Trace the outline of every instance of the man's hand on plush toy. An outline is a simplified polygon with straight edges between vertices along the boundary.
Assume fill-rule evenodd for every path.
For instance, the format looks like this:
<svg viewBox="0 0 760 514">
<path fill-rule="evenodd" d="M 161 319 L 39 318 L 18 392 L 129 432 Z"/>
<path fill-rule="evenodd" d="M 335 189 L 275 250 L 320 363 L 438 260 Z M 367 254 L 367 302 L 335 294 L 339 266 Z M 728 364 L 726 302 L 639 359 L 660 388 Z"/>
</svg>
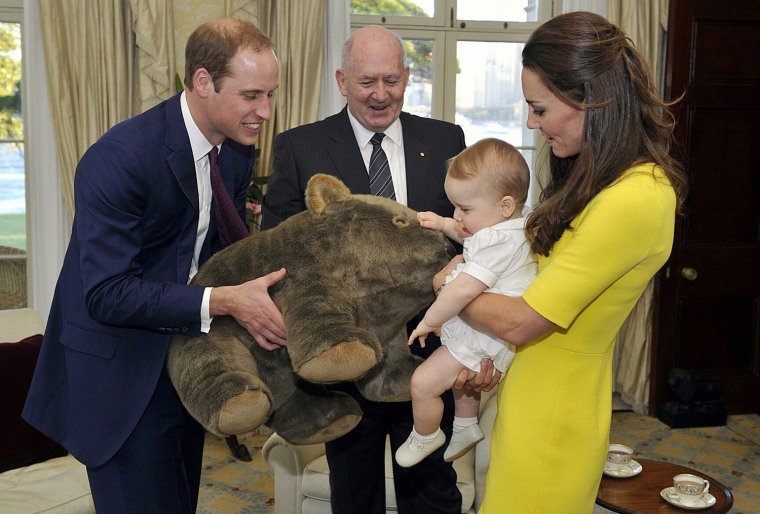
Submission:
<svg viewBox="0 0 760 514">
<path fill-rule="evenodd" d="M 287 345 L 287 333 L 284 321 L 281 313 L 269 296 L 268 288 L 283 279 L 287 271 L 283 268 L 265 276 L 233 286 L 214 287 L 211 292 L 210 311 L 210 316 L 225 315 L 232 315 L 242 327 L 248 331 L 260 347 L 267 350 L 273 350 Z"/>
</svg>

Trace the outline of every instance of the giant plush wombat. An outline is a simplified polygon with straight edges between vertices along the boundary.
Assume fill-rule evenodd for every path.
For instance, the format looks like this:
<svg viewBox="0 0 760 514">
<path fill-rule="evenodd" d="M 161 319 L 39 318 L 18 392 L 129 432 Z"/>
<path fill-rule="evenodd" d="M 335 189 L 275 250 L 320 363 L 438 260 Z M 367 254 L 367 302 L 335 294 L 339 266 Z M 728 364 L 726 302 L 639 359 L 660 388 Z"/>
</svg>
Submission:
<svg viewBox="0 0 760 514">
<path fill-rule="evenodd" d="M 362 414 L 358 404 L 347 394 L 328 390 L 323 384 L 354 380 L 365 398 L 378 401 L 409 400 L 409 380 L 420 360 L 408 351 L 406 322 L 433 300 L 432 278 L 448 261 L 443 235 L 419 226 L 415 211 L 389 199 L 366 195 L 352 195 L 346 186 L 333 176 L 317 175 L 310 180 L 305 196 L 308 209 L 270 230 L 257 233 L 221 251 L 204 264 L 191 283 L 210 286 L 236 285 L 285 267 L 288 275 L 270 289 L 270 294 L 283 315 L 288 332 L 288 347 L 270 351 L 262 349 L 231 316 L 214 317 L 209 332 L 199 337 L 175 336 L 170 346 L 167 364 L 172 381 L 187 410 L 210 432 L 221 435 L 243 434 L 264 423 L 294 445 L 330 441 L 354 428 Z"/>
</svg>

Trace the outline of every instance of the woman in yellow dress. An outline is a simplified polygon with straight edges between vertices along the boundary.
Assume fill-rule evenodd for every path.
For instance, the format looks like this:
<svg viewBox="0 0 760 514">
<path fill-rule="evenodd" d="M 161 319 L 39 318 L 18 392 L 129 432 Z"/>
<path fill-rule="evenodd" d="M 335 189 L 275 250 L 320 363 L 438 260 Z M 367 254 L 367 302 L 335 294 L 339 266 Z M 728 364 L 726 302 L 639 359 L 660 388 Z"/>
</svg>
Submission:
<svg viewBox="0 0 760 514">
<path fill-rule="evenodd" d="M 539 275 L 520 298 L 483 294 L 461 314 L 475 328 L 517 345 L 517 355 L 500 388 L 482 514 L 580 514 L 593 512 L 608 445 L 611 418 L 612 360 L 615 335 L 651 278 L 665 263 L 672 248 L 675 216 L 681 209 L 687 187 L 682 167 L 668 155 L 674 121 L 666 103 L 658 96 L 648 65 L 619 28 L 592 13 L 574 12 L 555 17 L 537 29 L 524 47 L 522 86 L 530 110 L 527 127 L 540 130 L 551 148 L 549 181 L 526 227 L 527 236 L 539 260 Z"/>
</svg>

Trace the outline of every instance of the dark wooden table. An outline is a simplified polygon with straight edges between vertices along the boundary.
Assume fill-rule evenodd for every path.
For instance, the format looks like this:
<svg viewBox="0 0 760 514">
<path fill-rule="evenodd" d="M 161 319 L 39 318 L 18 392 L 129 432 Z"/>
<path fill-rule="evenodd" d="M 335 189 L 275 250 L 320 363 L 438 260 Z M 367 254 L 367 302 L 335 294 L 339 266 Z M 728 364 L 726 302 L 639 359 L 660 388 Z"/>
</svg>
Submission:
<svg viewBox="0 0 760 514">
<path fill-rule="evenodd" d="M 628 514 L 650 514 L 671 513 L 684 514 L 688 512 L 711 514 L 722 514 L 728 512 L 733 504 L 733 497 L 731 492 L 722 484 L 713 478 L 696 470 L 666 462 L 635 458 L 641 464 L 643 469 L 638 475 L 628 478 L 619 478 L 603 476 L 598 494 L 596 503 L 605 508 L 617 513 Z M 659 494 L 662 490 L 673 485 L 673 476 L 683 473 L 690 473 L 707 479 L 710 483 L 709 493 L 716 498 L 716 503 L 711 507 L 699 510 L 679 508 L 665 501 Z"/>
</svg>

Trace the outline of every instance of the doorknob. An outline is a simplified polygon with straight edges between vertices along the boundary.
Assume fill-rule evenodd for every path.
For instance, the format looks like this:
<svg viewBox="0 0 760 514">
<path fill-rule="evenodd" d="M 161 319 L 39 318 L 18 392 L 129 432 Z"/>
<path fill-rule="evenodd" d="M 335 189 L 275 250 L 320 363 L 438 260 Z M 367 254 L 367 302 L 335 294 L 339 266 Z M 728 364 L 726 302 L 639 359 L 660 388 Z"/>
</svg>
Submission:
<svg viewBox="0 0 760 514">
<path fill-rule="evenodd" d="M 681 271 L 681 276 L 686 280 L 691 281 L 695 281 L 698 277 L 698 273 L 696 269 L 689 267 L 684 267 Z"/>
</svg>

